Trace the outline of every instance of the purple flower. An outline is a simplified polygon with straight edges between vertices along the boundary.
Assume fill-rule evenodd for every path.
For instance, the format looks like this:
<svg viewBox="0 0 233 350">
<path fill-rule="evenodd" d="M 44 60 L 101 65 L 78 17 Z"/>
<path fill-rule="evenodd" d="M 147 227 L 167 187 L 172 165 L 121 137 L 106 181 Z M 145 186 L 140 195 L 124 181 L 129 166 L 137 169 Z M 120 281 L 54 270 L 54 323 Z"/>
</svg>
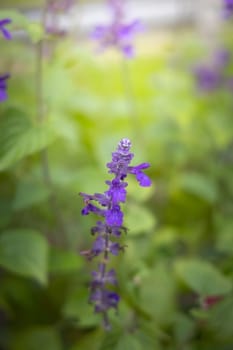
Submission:
<svg viewBox="0 0 233 350">
<path fill-rule="evenodd" d="M 215 61 L 214 63 L 216 67 L 216 68 L 220 69 L 224 69 L 230 62 L 231 57 L 231 53 L 227 50 L 223 48 L 224 49 L 219 49 L 215 54 L 214 61 Z"/>
<path fill-rule="evenodd" d="M 94 304 L 95 308 L 95 312 L 102 313 L 105 328 L 109 330 L 108 311 L 111 308 L 117 309 L 119 298 L 118 294 L 107 289 L 105 285 L 109 284 L 116 285 L 116 276 L 114 270 L 107 270 L 107 265 L 109 261 L 110 255 L 118 255 L 121 250 L 124 250 L 124 246 L 115 241 L 120 237 L 122 232 L 126 232 L 126 228 L 122 225 L 124 216 L 120 204 L 126 201 L 126 188 L 128 184 L 125 180 L 129 174 L 133 174 L 141 186 L 151 186 L 151 181 L 149 177 L 142 172 L 149 167 L 149 163 L 143 163 L 136 166 L 129 166 L 134 155 L 130 152 L 131 144 L 130 139 L 123 138 L 119 143 L 115 152 L 112 153 L 112 158 L 111 162 L 107 163 L 107 168 L 109 169 L 109 173 L 115 175 L 111 181 L 105 181 L 109 188 L 102 194 L 96 193 L 92 195 L 80 193 L 84 200 L 85 206 L 82 211 L 83 216 L 91 212 L 102 217 L 102 221 L 97 221 L 95 226 L 91 229 L 91 233 L 96 236 L 92 249 L 81 253 L 90 260 L 95 257 L 102 255 L 102 259 L 98 270 L 92 273 L 91 291 L 90 302 Z M 97 205 L 92 203 L 93 202 L 97 203 Z"/>
<path fill-rule="evenodd" d="M 102 25 L 96 26 L 92 34 L 92 39 L 99 41 L 100 46 L 100 50 L 104 50 L 109 47 L 114 47 L 120 51 L 127 58 L 132 58 L 134 55 L 134 51 L 133 42 L 135 35 L 143 30 L 143 26 L 139 20 L 134 20 L 127 23 L 125 21 L 125 11 L 123 6 L 125 2 L 122 0 L 109 0 L 109 5 L 112 12 L 112 20 L 110 24 L 106 25 Z"/>
<path fill-rule="evenodd" d="M 6 82 L 7 80 L 10 76 L 9 74 L 5 74 L 5 75 L 0 76 L 0 102 L 2 102 L 6 100 L 7 100 L 8 96 L 7 93 L 7 86 Z"/>
<path fill-rule="evenodd" d="M 92 274 L 92 281 L 91 285 L 94 290 L 97 286 L 101 286 L 105 284 L 116 285 L 117 283 L 116 277 L 116 273 L 114 269 L 108 270 L 110 271 L 105 271 L 105 264 L 101 263 L 98 267 L 99 267 L 98 271 L 93 271 Z"/>
<path fill-rule="evenodd" d="M 8 18 L 0 20 L 0 30 L 2 33 L 3 37 L 7 40 L 11 40 L 12 38 L 11 33 L 4 27 L 7 25 L 11 23 L 12 22 L 11 19 Z"/>
<path fill-rule="evenodd" d="M 151 185 L 151 181 L 149 177 L 145 174 L 144 174 L 142 170 L 144 170 L 151 166 L 150 165 L 149 163 L 143 163 L 137 166 L 131 167 L 129 169 L 130 173 L 135 175 L 137 180 L 142 187 L 149 187 Z"/>
<path fill-rule="evenodd" d="M 224 17 L 227 19 L 233 16 L 233 0 L 223 0 L 223 7 Z"/>
<path fill-rule="evenodd" d="M 95 289 L 92 293 L 90 297 L 90 301 L 95 303 L 95 312 L 100 313 L 105 313 L 111 308 L 115 308 L 116 310 L 119 301 L 120 299 L 119 295 L 117 293 L 104 289 Z"/>
<path fill-rule="evenodd" d="M 123 220 L 123 214 L 119 205 L 114 205 L 112 208 L 106 211 L 106 216 L 105 214 L 106 220 L 106 224 L 110 226 L 122 226 Z"/>
<path fill-rule="evenodd" d="M 203 66 L 199 66 L 195 71 L 195 74 L 198 86 L 201 91 L 212 91 L 216 89 L 220 86 L 221 80 L 221 75 L 219 71 L 214 67 Z"/>
</svg>

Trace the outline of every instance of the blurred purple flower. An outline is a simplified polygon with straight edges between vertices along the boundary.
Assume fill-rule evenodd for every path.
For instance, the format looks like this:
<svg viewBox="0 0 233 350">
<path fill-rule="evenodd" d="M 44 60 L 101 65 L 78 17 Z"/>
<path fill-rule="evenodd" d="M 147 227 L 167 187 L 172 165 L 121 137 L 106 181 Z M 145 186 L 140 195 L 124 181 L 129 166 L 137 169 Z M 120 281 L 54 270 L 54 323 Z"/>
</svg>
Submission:
<svg viewBox="0 0 233 350">
<path fill-rule="evenodd" d="M 9 74 L 5 74 L 5 75 L 0 76 L 0 102 L 4 102 L 8 98 L 7 91 L 7 86 L 6 82 L 7 80 L 10 76 Z"/>
<path fill-rule="evenodd" d="M 201 91 L 213 91 L 219 87 L 221 82 L 221 76 L 219 73 L 219 71 L 212 67 L 204 66 L 200 66 L 196 68 L 194 73 L 195 75 L 198 87 Z"/>
<path fill-rule="evenodd" d="M 130 152 L 131 144 L 129 139 L 124 138 L 119 143 L 116 151 L 112 153 L 112 160 L 107 165 L 110 174 L 114 174 L 113 180 L 105 182 L 110 188 L 102 194 L 96 193 L 92 195 L 80 193 L 84 200 L 85 206 L 82 211 L 83 216 L 92 212 L 97 215 L 103 217 L 103 221 L 97 221 L 96 225 L 91 229 L 91 233 L 96 236 L 92 249 L 82 252 L 89 260 L 102 254 L 103 256 L 102 262 L 98 265 L 98 270 L 92 273 L 91 292 L 90 300 L 95 306 L 95 312 L 102 313 L 105 328 L 109 330 L 108 311 L 111 308 L 116 309 L 120 298 L 117 293 L 113 292 L 109 289 L 108 285 L 117 284 L 115 270 L 107 270 L 107 265 L 109 261 L 109 254 L 118 255 L 120 250 L 124 250 L 124 246 L 122 246 L 116 241 L 126 229 L 123 225 L 123 213 L 121 210 L 120 204 L 126 200 L 126 188 L 128 184 L 124 181 L 128 174 L 133 174 L 136 178 L 141 186 L 150 186 L 151 182 L 148 176 L 142 172 L 150 166 L 147 162 L 136 166 L 129 166 L 134 155 Z M 96 204 L 92 204 L 93 200 Z"/>
<path fill-rule="evenodd" d="M 109 0 L 109 5 L 113 15 L 111 23 L 107 25 L 100 25 L 96 26 L 92 33 L 91 37 L 95 40 L 99 41 L 100 46 L 100 50 L 104 50 L 109 47 L 114 47 L 123 53 L 126 58 L 132 58 L 134 55 L 134 51 L 133 42 L 135 35 L 143 30 L 143 26 L 139 20 L 133 20 L 127 23 L 125 21 L 125 10 L 123 6 L 124 4 L 123 0 Z"/>
<path fill-rule="evenodd" d="M 2 33 L 3 37 L 7 40 L 11 40 L 12 38 L 11 33 L 4 27 L 7 25 L 11 23 L 12 21 L 11 19 L 8 18 L 0 20 L 0 30 Z"/>
<path fill-rule="evenodd" d="M 233 0 L 223 0 L 223 5 L 224 17 L 227 19 L 233 16 Z"/>
<path fill-rule="evenodd" d="M 230 51 L 227 50 L 223 48 L 224 49 L 220 49 L 215 53 L 214 62 L 214 63 L 218 69 L 223 69 L 229 64 L 231 59 L 231 55 Z"/>
</svg>

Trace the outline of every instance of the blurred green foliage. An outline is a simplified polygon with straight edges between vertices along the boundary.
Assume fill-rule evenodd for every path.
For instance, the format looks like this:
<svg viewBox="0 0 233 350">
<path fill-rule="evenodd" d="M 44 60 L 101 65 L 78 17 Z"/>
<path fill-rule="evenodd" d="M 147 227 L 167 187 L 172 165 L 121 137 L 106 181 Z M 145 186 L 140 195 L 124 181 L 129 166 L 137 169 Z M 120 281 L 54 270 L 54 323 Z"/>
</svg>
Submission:
<svg viewBox="0 0 233 350">
<path fill-rule="evenodd" d="M 43 94 L 46 119 L 38 122 L 38 77 L 36 72 L 38 41 L 44 35 L 42 30 L 25 21 L 23 26 L 32 41 L 2 43 L 1 67 L 11 72 L 8 101 L 0 106 L 0 282 L 0 349 L 37 350 L 44 348 L 50 350 L 118 350 L 122 349 L 139 350 L 231 350 L 233 345 L 233 299 L 232 292 L 233 262 L 233 152 L 232 95 L 226 90 L 204 95 L 197 91 L 192 75 L 192 64 L 200 57 L 201 48 L 196 39 L 181 32 L 173 35 L 182 35 L 182 44 L 172 43 L 153 54 L 143 53 L 128 65 L 134 97 L 133 107 L 124 93 L 124 82 L 121 63 L 114 55 L 96 56 L 87 46 L 72 39 L 49 41 L 43 64 Z M 129 230 L 125 240 L 127 247 L 125 253 L 115 259 L 119 278 L 119 290 L 122 298 L 118 315 L 112 314 L 113 330 L 107 334 L 101 329 L 99 316 L 94 315 L 88 301 L 88 284 L 93 263 L 87 263 L 78 252 L 91 246 L 90 231 L 94 218 L 81 218 L 82 201 L 78 195 L 79 191 L 91 193 L 105 190 L 104 182 L 108 177 L 105 166 L 118 140 L 126 136 L 132 139 L 135 162 L 146 161 L 151 163 L 149 174 L 154 182 L 151 189 L 140 189 L 131 178 L 129 185 L 129 199 L 125 206 L 126 224 Z M 46 149 L 51 175 L 51 182 L 44 180 L 41 156 Z M 208 308 L 204 307 L 205 297 L 218 296 L 220 301 Z M 15 14 L 15 25 L 22 25 L 22 18 Z M 150 45 L 156 45 L 156 36 Z"/>
</svg>

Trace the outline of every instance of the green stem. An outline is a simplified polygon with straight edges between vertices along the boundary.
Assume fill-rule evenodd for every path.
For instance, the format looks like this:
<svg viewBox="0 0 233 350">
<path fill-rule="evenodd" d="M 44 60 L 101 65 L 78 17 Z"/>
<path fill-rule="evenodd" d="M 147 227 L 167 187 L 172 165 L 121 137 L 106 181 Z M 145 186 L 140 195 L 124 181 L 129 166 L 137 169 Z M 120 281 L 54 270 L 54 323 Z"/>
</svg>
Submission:
<svg viewBox="0 0 233 350">
<path fill-rule="evenodd" d="M 60 231 L 65 238 L 65 227 L 61 213 L 58 203 L 57 197 L 54 190 L 51 174 L 49 161 L 48 154 L 48 149 L 44 149 L 40 152 L 41 162 L 42 174 L 44 182 L 50 192 L 50 196 L 49 201 L 51 209 Z M 37 107 L 37 117 L 38 123 L 42 124 L 46 119 L 46 114 L 44 101 L 43 84 L 43 57 L 44 43 L 43 39 L 37 44 L 36 51 L 36 85 Z M 42 19 L 42 25 L 45 29 L 46 23 L 46 14 L 47 4 L 45 4 L 45 8 L 43 12 Z"/>
<path fill-rule="evenodd" d="M 123 57 L 121 62 L 122 74 L 125 97 L 128 102 L 128 106 L 130 119 L 130 125 L 132 129 L 133 136 L 135 140 L 139 140 L 140 134 L 140 120 L 137 107 L 136 104 L 136 99 L 134 93 L 129 67 L 126 59 Z"/>
</svg>

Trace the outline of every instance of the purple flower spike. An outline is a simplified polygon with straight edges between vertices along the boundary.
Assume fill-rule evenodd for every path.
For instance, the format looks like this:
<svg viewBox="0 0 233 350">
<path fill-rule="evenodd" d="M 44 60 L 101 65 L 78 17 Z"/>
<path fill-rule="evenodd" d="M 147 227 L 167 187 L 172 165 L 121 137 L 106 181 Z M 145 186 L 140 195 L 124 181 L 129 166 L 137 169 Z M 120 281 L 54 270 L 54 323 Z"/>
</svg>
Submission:
<svg viewBox="0 0 233 350">
<path fill-rule="evenodd" d="M 5 75 L 0 76 L 0 102 L 4 102 L 8 98 L 7 91 L 7 86 L 6 82 L 7 80 L 10 76 L 9 74 L 5 74 Z"/>
<path fill-rule="evenodd" d="M 0 30 L 2 33 L 3 37 L 7 40 L 11 40 L 12 38 L 11 33 L 4 27 L 7 25 L 11 23 L 12 22 L 11 19 L 5 18 L 7 19 L 4 19 L 0 20 Z"/>
<path fill-rule="evenodd" d="M 97 193 L 92 195 L 80 193 L 84 200 L 85 206 L 82 211 L 82 215 L 86 215 L 92 212 L 98 216 L 102 217 L 102 221 L 97 221 L 95 226 L 91 229 L 91 233 L 96 237 L 92 248 L 81 253 L 90 260 L 95 257 L 102 255 L 102 259 L 98 266 L 98 271 L 92 272 L 92 280 L 90 284 L 91 293 L 89 301 L 94 304 L 95 313 L 101 313 L 103 317 L 103 326 L 109 331 L 110 327 L 108 316 L 109 309 L 113 308 L 117 310 L 118 303 L 120 299 L 118 294 L 107 288 L 113 285 L 117 285 L 116 273 L 113 269 L 109 270 L 107 268 L 111 255 L 117 256 L 120 252 L 124 250 L 124 246 L 120 245 L 117 240 L 120 238 L 122 232 L 126 232 L 126 228 L 123 225 L 123 213 L 121 209 L 121 203 L 125 202 L 127 193 L 126 188 L 128 184 L 125 180 L 128 175 L 133 173 L 141 186 L 151 186 L 151 181 L 149 177 L 142 172 L 150 166 L 148 163 L 143 163 L 136 166 L 129 166 L 134 155 L 130 152 L 131 144 L 130 139 L 123 138 L 119 143 L 115 152 L 112 153 L 112 161 L 106 165 L 110 174 L 113 174 L 114 178 L 105 182 L 110 187 L 103 194 Z"/>
<path fill-rule="evenodd" d="M 125 18 L 124 0 L 109 0 L 109 6 L 112 13 L 112 21 L 107 25 L 102 25 L 96 26 L 92 33 L 91 37 L 95 40 L 99 41 L 99 47 L 100 51 L 102 51 L 109 47 L 114 47 L 121 52 L 127 58 L 131 58 L 134 56 L 134 52 L 133 41 L 135 36 L 144 29 L 140 21 L 136 20 L 126 23 Z"/>
</svg>

